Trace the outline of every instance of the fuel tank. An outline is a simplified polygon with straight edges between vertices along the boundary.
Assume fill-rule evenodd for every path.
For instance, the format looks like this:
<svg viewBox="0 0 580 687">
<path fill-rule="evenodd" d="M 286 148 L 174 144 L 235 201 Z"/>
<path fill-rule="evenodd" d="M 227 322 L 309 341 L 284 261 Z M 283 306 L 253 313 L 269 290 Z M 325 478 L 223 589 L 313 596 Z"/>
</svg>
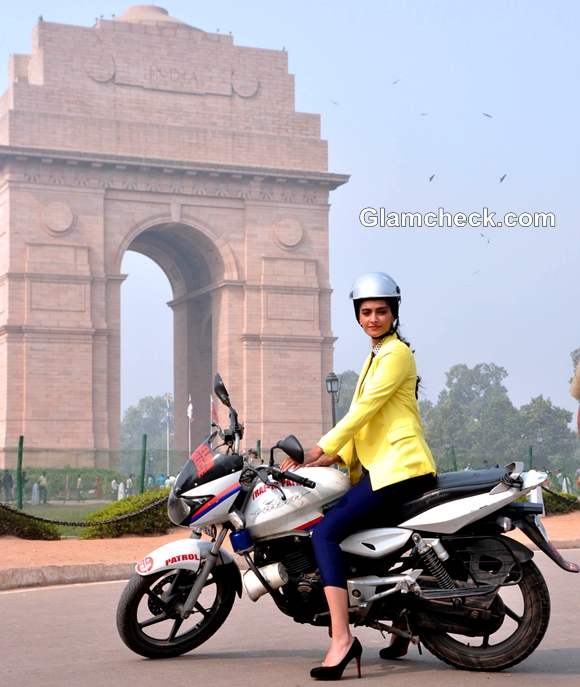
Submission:
<svg viewBox="0 0 580 687">
<path fill-rule="evenodd" d="M 305 531 L 312 527 L 322 518 L 324 506 L 340 498 L 350 487 L 350 482 L 347 476 L 337 469 L 329 467 L 306 467 L 296 470 L 296 473 L 311 480 L 316 483 L 316 488 L 310 489 L 286 480 L 280 484 L 285 500 L 278 489 L 260 483 L 254 487 L 251 499 L 245 511 L 246 526 L 254 539 L 269 538 L 277 535 L 281 536 L 293 531 Z"/>
</svg>

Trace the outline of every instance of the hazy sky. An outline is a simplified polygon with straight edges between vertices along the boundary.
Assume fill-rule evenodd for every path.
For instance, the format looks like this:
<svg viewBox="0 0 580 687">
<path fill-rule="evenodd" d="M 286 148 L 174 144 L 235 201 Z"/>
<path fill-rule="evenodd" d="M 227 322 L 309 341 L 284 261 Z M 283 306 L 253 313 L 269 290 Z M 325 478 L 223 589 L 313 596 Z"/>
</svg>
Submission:
<svg viewBox="0 0 580 687">
<path fill-rule="evenodd" d="M 455 363 L 494 362 L 508 369 L 507 387 L 516 406 L 541 393 L 572 411 L 577 407 L 568 394 L 572 350 L 580 346 L 580 253 L 578 195 L 580 55 L 576 28 L 580 25 L 580 2 L 442 2 L 316 0 L 176 2 L 159 2 L 177 18 L 207 31 L 232 31 L 236 44 L 288 50 L 290 71 L 296 76 L 296 110 L 321 114 L 323 137 L 329 141 L 330 171 L 352 174 L 350 183 L 331 194 L 331 266 L 336 370 L 359 369 L 367 344 L 355 324 L 347 297 L 351 282 L 363 271 L 384 270 L 396 277 L 403 291 L 402 326 L 415 347 L 426 396 L 435 400 L 444 383 L 444 372 Z M 123 289 L 123 406 L 171 388 L 171 317 L 165 302 L 172 298 L 166 278 L 149 260 L 129 253 L 123 267 L 130 275 Z M 557 213 L 557 229 L 493 229 L 482 234 L 478 229 L 362 229 L 357 216 L 364 206 L 411 211 L 478 211 L 485 206 L 498 213 L 544 210 Z M 29 52 L 31 29 L 40 13 L 46 20 L 91 26 L 97 15 L 121 14 L 128 5 L 118 2 L 24 2 L 12 5 L 0 25 L 0 59 L 6 66 L 10 52 Z M 6 87 L 5 69 L 0 86 Z"/>
</svg>

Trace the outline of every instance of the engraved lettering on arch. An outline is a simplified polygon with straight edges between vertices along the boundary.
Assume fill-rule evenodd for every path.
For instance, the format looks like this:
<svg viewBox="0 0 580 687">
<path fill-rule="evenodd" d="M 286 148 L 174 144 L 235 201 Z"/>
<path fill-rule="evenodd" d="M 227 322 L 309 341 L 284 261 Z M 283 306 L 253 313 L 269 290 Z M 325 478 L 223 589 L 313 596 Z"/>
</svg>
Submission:
<svg viewBox="0 0 580 687">
<path fill-rule="evenodd" d="M 196 73 L 192 70 L 176 67 L 172 67 L 166 68 L 152 65 L 146 70 L 145 77 L 145 82 L 154 85 L 161 86 L 165 85 L 185 87 L 190 91 L 201 92 L 204 90 L 200 84 Z"/>
</svg>

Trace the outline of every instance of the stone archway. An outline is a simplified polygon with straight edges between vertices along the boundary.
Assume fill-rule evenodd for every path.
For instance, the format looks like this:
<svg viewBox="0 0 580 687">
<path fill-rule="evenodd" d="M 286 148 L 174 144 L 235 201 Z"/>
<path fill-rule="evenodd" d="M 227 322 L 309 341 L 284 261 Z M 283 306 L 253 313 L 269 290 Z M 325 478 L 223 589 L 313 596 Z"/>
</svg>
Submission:
<svg viewBox="0 0 580 687">
<path fill-rule="evenodd" d="M 174 375 L 173 390 L 176 410 L 175 427 L 175 445 L 180 451 L 188 447 L 188 428 L 185 411 L 190 393 L 196 416 L 191 430 L 193 444 L 199 443 L 208 432 L 210 416 L 209 397 L 212 381 L 212 370 L 216 367 L 213 348 L 213 322 L 221 316 L 213 292 L 225 283 L 229 271 L 233 270 L 233 276 L 238 277 L 234 264 L 227 268 L 219 249 L 207 229 L 202 232 L 189 224 L 168 219 L 164 222 L 156 221 L 153 225 L 138 228 L 139 233 L 131 232 L 122 249 L 138 252 L 153 260 L 164 272 L 170 284 L 173 296 L 169 304 L 173 312 L 174 344 Z M 116 370 L 109 373 L 117 379 Z M 153 340 L 156 334 L 153 329 L 151 333 Z"/>
<path fill-rule="evenodd" d="M 319 116 L 295 112 L 293 76 L 288 73 L 287 53 L 236 46 L 231 36 L 210 34 L 172 18 L 161 8 L 137 5 L 115 20 L 99 20 L 92 29 L 40 21 L 34 29 L 32 54 L 12 56 L 9 89 L 0 104 L 0 468 L 22 433 L 29 448 L 77 451 L 76 464 L 107 461 L 119 444 L 120 402 L 120 299 L 122 254 L 130 247 L 148 255 L 161 265 L 173 286 L 175 323 L 176 403 L 183 403 L 188 391 L 199 395 L 200 413 L 214 371 L 220 370 L 247 426 L 248 446 L 260 438 L 267 445 L 290 430 L 308 444 L 329 424 L 330 410 L 322 379 L 332 367 L 333 338 L 330 323 L 330 289 L 328 269 L 328 193 L 348 179 L 327 171 L 327 143 L 320 139 Z M 178 440 L 185 446 L 185 421 Z"/>
</svg>

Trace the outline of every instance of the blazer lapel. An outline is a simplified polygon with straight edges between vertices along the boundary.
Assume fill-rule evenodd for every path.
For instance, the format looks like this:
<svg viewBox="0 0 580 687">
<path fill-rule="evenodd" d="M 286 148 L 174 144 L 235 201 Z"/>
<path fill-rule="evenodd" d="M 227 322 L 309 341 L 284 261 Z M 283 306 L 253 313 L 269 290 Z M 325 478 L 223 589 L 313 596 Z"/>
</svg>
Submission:
<svg viewBox="0 0 580 687">
<path fill-rule="evenodd" d="M 393 334 L 385 339 L 385 340 L 378 353 L 374 356 L 370 353 L 365 362 L 358 381 L 353 398 L 356 399 L 360 396 L 370 373 L 370 367 L 375 360 L 383 357 L 391 351 L 389 345 L 395 338 Z"/>
</svg>

